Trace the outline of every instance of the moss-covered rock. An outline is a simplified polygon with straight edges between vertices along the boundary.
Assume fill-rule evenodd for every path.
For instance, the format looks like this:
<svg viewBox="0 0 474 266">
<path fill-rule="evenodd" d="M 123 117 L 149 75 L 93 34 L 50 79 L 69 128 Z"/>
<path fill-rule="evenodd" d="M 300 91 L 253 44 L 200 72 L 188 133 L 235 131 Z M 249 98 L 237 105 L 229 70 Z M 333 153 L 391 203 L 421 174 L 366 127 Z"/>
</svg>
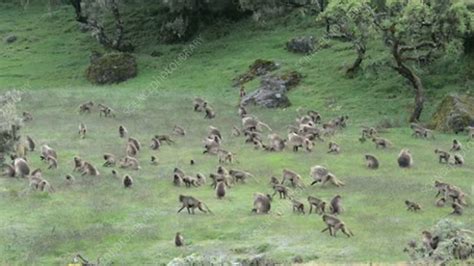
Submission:
<svg viewBox="0 0 474 266">
<path fill-rule="evenodd" d="M 449 132 L 453 131 L 456 133 L 463 131 L 467 126 L 474 126 L 474 98 L 468 95 L 447 95 L 443 100 L 432 117 L 431 126 L 434 129 L 445 132 Z"/>
<path fill-rule="evenodd" d="M 259 76 L 263 76 L 270 72 L 275 70 L 279 68 L 279 64 L 273 61 L 269 60 L 261 59 L 256 59 L 253 64 L 249 66 L 249 70 L 246 72 L 238 76 L 233 79 L 233 86 L 239 86 L 244 84 L 254 79 Z"/>
<path fill-rule="evenodd" d="M 119 83 L 127 80 L 136 76 L 138 71 L 135 57 L 133 55 L 126 53 L 110 53 L 102 56 L 93 60 L 89 66 L 86 71 L 86 76 L 89 81 L 95 84 L 108 84 Z"/>
</svg>

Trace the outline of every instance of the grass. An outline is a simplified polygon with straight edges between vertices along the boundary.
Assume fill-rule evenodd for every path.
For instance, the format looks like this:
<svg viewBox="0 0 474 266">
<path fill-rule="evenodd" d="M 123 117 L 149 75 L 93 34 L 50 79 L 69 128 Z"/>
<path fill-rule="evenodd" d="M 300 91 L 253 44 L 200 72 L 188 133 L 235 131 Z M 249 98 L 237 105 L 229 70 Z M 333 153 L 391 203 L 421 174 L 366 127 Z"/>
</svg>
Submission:
<svg viewBox="0 0 474 266">
<path fill-rule="evenodd" d="M 353 59 L 354 54 L 347 44 L 332 42 L 330 48 L 319 51 L 307 62 L 302 63 L 302 56 L 287 53 L 283 48 L 285 41 L 291 37 L 304 34 L 322 34 L 309 17 L 294 16 L 257 28 L 250 20 L 203 32 L 203 41 L 190 58 L 165 80 L 160 88 L 141 100 L 140 95 L 148 91 L 153 81 L 186 45 L 161 45 L 151 42 L 138 50 L 139 77 L 119 85 L 98 87 L 87 84 L 83 76 L 91 49 L 101 49 L 85 34 L 81 34 L 74 23 L 71 10 L 59 7 L 49 14 L 42 6 L 32 6 L 24 10 L 9 4 L 0 3 L 0 36 L 15 33 L 20 39 L 12 45 L 0 44 L 0 90 L 20 89 L 25 93 L 18 109 L 31 111 L 36 118 L 22 129 L 24 134 L 32 136 L 40 144 L 46 143 L 58 150 L 60 167 L 56 170 L 46 170 L 36 151 L 28 155 L 32 166 L 43 168 L 45 178 L 54 185 L 56 193 L 27 193 L 27 181 L 19 179 L 0 179 L 0 264 L 42 265 L 65 264 L 78 252 L 91 259 L 102 257 L 109 264 L 164 264 L 177 257 L 199 254 L 233 259 L 262 254 L 275 261 L 288 262 L 298 254 L 306 261 L 321 263 L 394 263 L 408 260 L 402 251 L 405 244 L 448 214 L 449 208 L 434 208 L 434 180 L 441 179 L 458 186 L 472 196 L 474 167 L 471 163 L 474 156 L 472 143 L 465 143 L 463 154 L 467 162 L 464 168 L 450 168 L 437 163 L 433 150 L 437 147 L 448 149 L 453 135 L 437 133 L 434 141 L 425 141 L 411 138 L 405 122 L 412 103 L 411 92 L 405 81 L 384 66 L 376 74 L 369 66 L 382 60 L 384 48 L 374 40 L 365 72 L 353 79 L 344 79 L 342 67 Z M 230 134 L 231 127 L 240 123 L 235 107 L 238 92 L 230 86 L 232 78 L 243 71 L 257 58 L 272 59 L 281 63 L 283 71 L 296 68 L 305 75 L 302 84 L 289 94 L 293 107 L 281 110 L 268 110 L 254 107 L 249 110 L 283 136 L 286 132 L 286 126 L 294 121 L 299 107 L 321 111 L 325 121 L 339 114 L 350 114 L 349 128 L 318 145 L 312 153 L 285 151 L 277 154 L 254 150 Z M 355 238 L 333 237 L 319 232 L 324 228 L 320 216 L 292 215 L 289 201 L 274 199 L 270 215 L 256 216 L 250 214 L 253 192 L 272 192 L 267 183 L 271 175 L 281 176 L 282 168 L 289 168 L 301 174 L 306 184 L 310 183 L 309 168 L 315 164 L 325 165 L 348 185 L 342 188 L 308 186 L 294 196 L 302 200 L 311 194 L 328 200 L 338 193 L 342 196 L 345 210 L 341 217 L 355 234 Z M 236 153 L 238 162 L 225 167 L 247 170 L 256 176 L 249 183 L 231 188 L 225 200 L 217 200 L 210 186 L 189 189 L 174 187 L 171 182 L 172 168 L 181 167 L 189 174 L 214 172 L 217 166 L 217 158 L 202 155 L 201 141 L 211 123 L 224 131 L 224 147 Z M 63 177 L 72 172 L 72 157 L 78 155 L 100 166 L 103 152 L 123 155 L 125 143 L 117 135 L 118 124 L 124 124 L 132 135 L 140 140 L 145 147 L 139 156 L 142 166 L 140 171 L 119 171 L 131 174 L 137 182 L 131 190 L 123 189 L 119 180 L 113 179 L 108 168 L 100 168 L 101 176 L 96 178 L 76 176 L 76 183 L 68 187 Z M 430 97 L 424 117 L 426 121 L 445 93 L 468 91 L 462 72 L 462 65 L 445 68 L 442 62 L 428 70 L 423 77 Z M 399 126 L 381 134 L 395 144 L 389 150 L 376 150 L 371 143 L 361 144 L 357 141 L 361 125 L 373 125 L 387 120 Z M 177 146 L 164 146 L 158 153 L 159 167 L 146 163 L 153 152 L 146 148 L 152 135 L 169 133 L 175 122 L 187 128 L 188 136 L 177 139 Z M 216 215 L 177 213 L 179 194 L 190 194 L 206 202 Z M 118 111 L 115 119 L 99 118 L 98 114 L 77 115 L 77 105 L 88 100 L 106 103 Z M 191 111 L 190 104 L 195 95 L 205 97 L 217 110 L 217 119 L 210 121 Z M 414 155 L 415 167 L 401 171 L 396 164 L 398 151 L 408 146 Z M 364 153 L 373 153 L 381 160 L 381 168 L 375 172 L 364 168 Z M 403 202 L 406 198 L 417 201 L 425 208 L 420 214 L 406 212 Z M 463 216 L 451 218 L 463 222 L 469 230 L 474 230 L 473 209 L 469 206 Z M 342 154 L 335 156 L 326 154 L 328 140 L 334 140 L 342 146 Z M 176 231 L 181 231 L 189 245 L 183 248 L 174 248 L 173 238 Z M 87 139 L 79 140 L 76 129 L 81 121 L 89 127 Z M 132 113 L 126 113 L 124 107 L 132 100 L 136 107 Z M 229 32 L 220 38 L 213 38 L 216 30 Z M 148 54 L 156 49 L 164 54 L 157 58 Z M 195 166 L 188 165 L 191 158 L 198 162 Z M 464 142 L 464 136 L 455 136 Z M 257 85 L 256 80 L 248 90 Z"/>
</svg>

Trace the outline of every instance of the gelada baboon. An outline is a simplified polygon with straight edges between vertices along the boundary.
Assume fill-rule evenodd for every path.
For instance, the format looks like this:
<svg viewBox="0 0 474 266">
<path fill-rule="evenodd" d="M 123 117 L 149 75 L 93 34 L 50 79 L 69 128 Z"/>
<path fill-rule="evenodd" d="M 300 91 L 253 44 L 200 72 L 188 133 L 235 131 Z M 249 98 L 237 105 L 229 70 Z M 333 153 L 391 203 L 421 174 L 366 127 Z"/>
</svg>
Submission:
<svg viewBox="0 0 474 266">
<path fill-rule="evenodd" d="M 199 185 L 204 185 L 206 182 L 206 178 L 203 174 L 199 173 L 197 174 L 196 175 L 197 184 Z"/>
<path fill-rule="evenodd" d="M 83 166 L 83 161 L 79 156 L 75 156 L 73 159 L 74 163 L 74 167 L 73 172 L 79 171 L 80 172 Z"/>
<path fill-rule="evenodd" d="M 205 111 L 204 110 L 206 104 L 207 106 L 207 102 L 203 98 L 197 97 L 193 100 L 193 107 L 194 111 L 199 112 Z"/>
<path fill-rule="evenodd" d="M 338 187 L 346 185 L 345 184 L 345 183 L 338 179 L 334 174 L 330 173 L 329 173 L 327 169 L 321 166 L 313 166 L 310 171 L 310 176 L 315 180 L 310 184 L 313 185 L 320 182 L 324 185 L 328 182 Z"/>
<path fill-rule="evenodd" d="M 280 184 L 280 182 L 275 176 L 271 176 L 269 184 L 273 186 L 273 185 Z"/>
<path fill-rule="evenodd" d="M 254 195 L 254 199 L 252 213 L 262 214 L 266 214 L 270 211 L 272 198 L 269 194 L 255 193 Z"/>
<path fill-rule="evenodd" d="M 431 251 L 437 249 L 440 240 L 439 236 L 434 236 L 428 231 L 424 231 L 422 232 L 423 238 L 422 243 L 426 250 Z"/>
<path fill-rule="evenodd" d="M 437 207 L 444 207 L 446 202 L 446 198 L 443 197 L 443 198 L 438 199 L 435 204 Z"/>
<path fill-rule="evenodd" d="M 451 198 L 453 201 L 465 206 L 467 206 L 467 203 L 465 199 L 465 193 L 459 188 L 453 185 L 446 183 L 435 180 L 435 187 L 438 191 L 435 197 L 438 197 L 441 193 L 445 199 Z"/>
<path fill-rule="evenodd" d="M 84 103 L 82 103 L 79 107 L 79 113 L 91 113 L 92 109 L 92 108 L 94 105 L 95 104 L 91 101 Z"/>
<path fill-rule="evenodd" d="M 383 148 L 388 148 L 392 146 L 392 143 L 388 140 L 383 138 L 375 137 L 371 140 L 375 143 L 376 147 L 376 149 L 380 148 L 385 149 Z"/>
<path fill-rule="evenodd" d="M 468 126 L 467 128 L 469 140 L 473 140 L 474 138 L 474 126 Z"/>
<path fill-rule="evenodd" d="M 239 170 L 231 169 L 230 171 L 229 169 L 229 174 L 233 179 L 234 183 L 236 183 L 240 181 L 243 183 L 245 183 L 245 182 L 248 177 L 252 177 L 253 175 L 247 172 Z"/>
<path fill-rule="evenodd" d="M 196 178 L 191 176 L 185 176 L 181 178 L 183 183 L 185 184 L 185 186 L 189 188 L 189 187 L 193 186 L 198 187 L 199 185 Z"/>
<path fill-rule="evenodd" d="M 150 147 L 152 150 L 159 150 L 161 146 L 161 142 L 157 139 L 156 138 L 152 138 L 151 142 Z"/>
<path fill-rule="evenodd" d="M 234 126 L 232 128 L 232 135 L 235 137 L 239 137 L 241 135 L 241 131 L 238 127 Z"/>
<path fill-rule="evenodd" d="M 365 155 L 366 163 L 367 167 L 370 169 L 378 169 L 379 167 L 379 162 L 377 158 L 374 155 L 368 154 Z"/>
<path fill-rule="evenodd" d="M 454 165 L 458 166 L 462 166 L 464 164 L 464 160 L 463 156 L 459 154 L 455 154 L 454 157 Z"/>
<path fill-rule="evenodd" d="M 29 175 L 30 173 L 30 168 L 27 162 L 22 158 L 16 158 L 13 163 L 15 171 L 14 169 L 14 171 L 16 176 L 19 177 L 25 177 Z"/>
<path fill-rule="evenodd" d="M 57 158 L 58 160 L 56 151 L 47 145 L 43 145 L 41 149 L 41 156 L 40 156 L 42 160 L 46 160 L 47 157 L 50 156 L 54 157 L 56 160 Z"/>
<path fill-rule="evenodd" d="M 130 137 L 128 139 L 128 143 L 132 143 L 136 148 L 139 152 L 141 149 L 141 144 L 136 138 Z"/>
<path fill-rule="evenodd" d="M 173 144 L 176 142 L 168 135 L 155 135 L 155 137 L 154 138 L 159 140 L 161 143 L 165 142 L 169 145 Z"/>
<path fill-rule="evenodd" d="M 463 213 L 463 209 L 464 209 L 462 205 L 456 202 L 453 202 L 451 206 L 453 208 L 453 212 L 452 210 L 451 215 L 462 215 Z"/>
<path fill-rule="evenodd" d="M 218 152 L 218 159 L 219 163 L 233 163 L 234 159 L 234 154 L 228 151 L 221 149 L 219 149 Z"/>
<path fill-rule="evenodd" d="M 454 152 L 463 150 L 462 149 L 462 146 L 460 142 L 458 140 L 454 139 L 452 145 L 452 146 L 450 150 L 450 151 Z"/>
<path fill-rule="evenodd" d="M 180 232 L 177 232 L 175 236 L 175 246 L 179 247 L 184 246 L 184 239 Z"/>
<path fill-rule="evenodd" d="M 322 218 L 327 227 L 320 232 L 324 232 L 328 230 L 329 230 L 329 234 L 332 236 L 336 237 L 337 230 L 341 230 L 347 237 L 354 236 L 352 232 L 349 228 L 347 228 L 344 222 L 336 217 L 331 215 L 325 214 L 323 214 Z"/>
<path fill-rule="evenodd" d="M 221 199 L 225 197 L 226 191 L 226 186 L 224 181 L 221 181 L 217 183 L 216 190 L 216 195 L 218 199 Z"/>
<path fill-rule="evenodd" d="M 79 125 L 78 129 L 78 133 L 81 139 L 84 139 L 86 137 L 87 129 L 86 125 L 82 122 Z"/>
<path fill-rule="evenodd" d="M 12 178 L 16 176 L 15 169 L 16 168 L 12 165 L 5 163 L 3 165 L 3 171 L 2 176 L 11 177 L 12 177 Z"/>
<path fill-rule="evenodd" d="M 107 106 L 103 104 L 98 104 L 99 110 L 99 116 L 102 117 L 100 116 L 104 115 L 104 117 L 115 117 L 115 114 L 113 109 L 108 106 Z"/>
<path fill-rule="evenodd" d="M 272 196 L 273 198 L 278 192 L 280 199 L 285 199 L 289 196 L 288 193 L 288 188 L 283 185 L 277 184 L 273 186 L 274 192 Z"/>
<path fill-rule="evenodd" d="M 181 212 L 184 208 L 186 208 L 188 212 L 188 214 L 195 214 L 195 209 L 198 208 L 201 212 L 206 213 L 208 212 L 212 214 L 212 212 L 205 203 L 191 196 L 179 195 L 179 202 L 182 203 L 182 207 L 179 209 L 177 213 Z M 204 208 L 203 210 L 203 206 L 207 209 L 205 210 Z"/>
<path fill-rule="evenodd" d="M 186 132 L 184 128 L 180 126 L 176 125 L 174 125 L 173 130 L 173 134 L 180 136 L 185 136 L 186 134 Z"/>
<path fill-rule="evenodd" d="M 422 209 L 420 204 L 418 204 L 418 203 L 407 200 L 405 200 L 405 204 L 407 208 L 407 211 L 411 211 L 416 212 L 421 210 Z"/>
<path fill-rule="evenodd" d="M 49 156 L 46 159 L 47 164 L 48 162 L 48 169 L 57 169 L 58 167 L 58 163 L 57 159 L 51 156 Z"/>
<path fill-rule="evenodd" d="M 449 163 L 449 160 L 451 156 L 449 153 L 439 149 L 435 149 L 434 152 L 434 153 L 438 155 L 439 159 L 439 163 L 443 163 L 443 162 L 447 164 Z"/>
<path fill-rule="evenodd" d="M 33 120 L 33 117 L 31 113 L 29 112 L 24 111 L 22 114 L 23 118 L 23 122 L 28 122 Z"/>
<path fill-rule="evenodd" d="M 238 112 L 239 117 L 243 118 L 244 117 L 248 115 L 248 111 L 246 109 L 243 105 L 239 105 Z"/>
<path fill-rule="evenodd" d="M 33 152 L 35 150 L 36 144 L 34 140 L 29 136 L 26 136 L 27 145 L 29 149 L 29 151 Z"/>
<path fill-rule="evenodd" d="M 131 142 L 128 142 L 126 148 L 126 152 L 127 156 L 134 157 L 138 155 L 138 150 L 136 146 Z"/>
<path fill-rule="evenodd" d="M 269 144 L 266 150 L 273 151 L 281 151 L 285 149 L 286 144 L 287 140 L 280 137 L 278 134 L 275 133 L 273 134 L 268 135 Z"/>
<path fill-rule="evenodd" d="M 292 198 L 292 202 L 293 212 L 302 213 L 300 214 L 305 214 L 304 208 L 304 204 L 301 202 L 297 200 L 293 199 Z"/>
<path fill-rule="evenodd" d="M 128 136 L 128 131 L 123 125 L 119 125 L 119 130 L 118 128 L 119 136 L 120 138 L 124 138 Z"/>
<path fill-rule="evenodd" d="M 54 189 L 48 181 L 39 176 L 30 176 L 29 179 L 29 187 L 40 191 L 43 192 L 47 191 L 48 192 L 54 192 Z"/>
<path fill-rule="evenodd" d="M 283 177 L 281 183 L 281 184 L 285 184 L 286 181 L 290 181 L 290 184 L 294 187 L 304 187 L 301 176 L 295 172 L 291 170 L 287 169 L 283 169 L 282 174 L 283 172 Z"/>
<path fill-rule="evenodd" d="M 338 215 L 342 213 L 343 211 L 341 196 L 340 195 L 336 195 L 330 202 L 330 208 L 331 214 L 336 215 Z"/>
<path fill-rule="evenodd" d="M 81 171 L 80 171 L 82 176 L 88 175 L 89 176 L 99 176 L 100 174 L 100 173 L 97 168 L 90 163 L 86 161 L 83 161 L 82 164 Z"/>
<path fill-rule="evenodd" d="M 250 116 L 247 116 L 242 118 L 242 127 L 245 132 L 246 130 L 253 131 L 261 131 L 261 127 L 264 127 L 270 131 L 272 131 L 272 129 L 266 124 L 260 121 L 258 118 Z"/>
<path fill-rule="evenodd" d="M 114 155 L 110 153 L 105 153 L 103 156 L 103 158 L 105 161 L 103 165 L 103 167 L 114 167 L 116 164 L 116 160 Z"/>
<path fill-rule="evenodd" d="M 128 175 L 125 175 L 122 181 L 124 188 L 130 188 L 133 184 L 134 182 L 132 177 Z"/>
<path fill-rule="evenodd" d="M 206 103 L 204 105 L 205 116 L 203 117 L 206 119 L 214 119 L 216 116 L 216 114 L 213 108 Z"/>
<path fill-rule="evenodd" d="M 159 162 L 157 157 L 152 155 L 150 161 L 151 164 L 154 165 L 158 165 Z"/>
<path fill-rule="evenodd" d="M 211 126 L 209 126 L 208 129 L 208 136 L 217 136 L 220 140 L 224 139 L 222 137 L 222 135 L 220 131 L 217 127 Z"/>
<path fill-rule="evenodd" d="M 303 148 L 307 150 L 305 151 L 311 152 L 314 145 L 314 143 L 310 140 L 307 138 L 303 136 L 301 136 L 295 133 L 289 133 L 288 136 L 288 142 L 289 146 L 292 146 L 293 151 L 296 152 L 297 152 L 299 148 Z"/>
<path fill-rule="evenodd" d="M 314 206 L 315 210 L 315 213 L 320 214 L 320 215 L 326 212 L 325 211 L 326 202 L 318 198 L 312 196 L 308 196 L 307 200 L 310 207 L 309 214 L 311 214 Z"/>
<path fill-rule="evenodd" d="M 409 168 L 413 165 L 413 161 L 412 156 L 409 150 L 407 149 L 402 149 L 399 155 L 397 160 L 399 167 L 404 168 Z"/>
<path fill-rule="evenodd" d="M 329 145 L 328 149 L 328 153 L 332 153 L 339 154 L 340 152 L 340 147 L 337 143 L 333 142 L 330 142 Z"/>
<path fill-rule="evenodd" d="M 126 156 L 120 160 L 119 163 L 120 168 L 129 168 L 133 170 L 137 170 L 141 169 L 141 168 L 137 159 L 133 157 L 129 156 Z"/>
</svg>

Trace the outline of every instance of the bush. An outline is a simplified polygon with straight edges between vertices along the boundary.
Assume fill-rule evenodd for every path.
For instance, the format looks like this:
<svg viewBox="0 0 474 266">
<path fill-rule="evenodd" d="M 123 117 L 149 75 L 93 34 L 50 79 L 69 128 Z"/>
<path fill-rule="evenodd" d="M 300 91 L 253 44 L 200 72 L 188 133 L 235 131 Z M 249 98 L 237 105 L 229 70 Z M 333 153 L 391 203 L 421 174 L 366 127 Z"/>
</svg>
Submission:
<svg viewBox="0 0 474 266">
<path fill-rule="evenodd" d="M 92 61 L 90 65 L 86 71 L 86 76 L 89 81 L 95 84 L 108 84 L 119 83 L 128 80 L 128 79 L 136 77 L 137 73 L 137 65 L 135 57 L 133 55 L 126 53 L 110 53 L 102 56 Z"/>
</svg>

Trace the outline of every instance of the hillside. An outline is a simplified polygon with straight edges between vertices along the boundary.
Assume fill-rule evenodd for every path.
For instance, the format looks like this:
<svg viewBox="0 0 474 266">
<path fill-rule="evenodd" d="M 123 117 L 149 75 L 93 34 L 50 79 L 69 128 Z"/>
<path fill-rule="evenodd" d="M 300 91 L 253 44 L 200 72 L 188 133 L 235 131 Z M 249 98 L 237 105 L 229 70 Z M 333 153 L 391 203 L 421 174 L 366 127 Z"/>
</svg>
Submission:
<svg viewBox="0 0 474 266">
<path fill-rule="evenodd" d="M 407 118 L 413 104 L 413 93 L 404 80 L 386 65 L 387 54 L 380 40 L 371 39 L 363 73 L 351 79 L 344 77 L 342 68 L 356 58 L 350 44 L 329 40 L 329 48 L 319 50 L 309 58 L 289 53 L 283 48 L 290 38 L 303 35 L 323 36 L 323 30 L 312 17 L 294 13 L 259 26 L 249 18 L 234 23 L 228 22 L 208 28 L 201 33 L 202 40 L 190 57 L 166 78 L 160 87 L 153 89 L 153 80 L 159 77 L 190 43 L 168 45 L 157 43 L 153 32 L 142 36 L 137 51 L 139 74 L 136 78 L 117 85 L 93 86 L 83 77 L 91 51 L 103 49 L 87 34 L 79 31 L 70 8 L 60 7 L 49 11 L 41 5 L 33 4 L 24 9 L 12 4 L 0 2 L 0 39 L 14 33 L 19 40 L 12 44 L 0 43 L 0 92 L 15 89 L 24 92 L 19 110 L 33 112 L 35 119 L 22 129 L 22 134 L 34 136 L 39 146 L 46 143 L 58 151 L 60 168 L 48 171 L 37 151 L 30 154 L 30 165 L 43 168 L 44 175 L 56 189 L 55 193 L 32 193 L 27 190 L 27 180 L 0 178 L 0 264 L 39 265 L 66 264 L 78 252 L 91 259 L 102 258 L 106 264 L 166 264 L 174 258 L 200 254 L 232 260 L 260 255 L 277 262 L 289 263 L 298 255 L 304 262 L 335 263 L 395 263 L 409 259 L 403 250 L 407 242 L 448 215 L 450 208 L 434 208 L 434 180 L 441 179 L 457 185 L 472 197 L 474 167 L 472 142 L 466 142 L 467 137 L 438 133 L 435 140 L 422 140 L 410 137 Z M 247 69 L 258 58 L 276 60 L 282 67 L 277 71 L 296 70 L 303 74 L 303 82 L 288 95 L 292 103 L 290 108 L 274 110 L 251 107 L 250 111 L 281 135 L 286 136 L 287 126 L 295 121 L 299 109 L 319 111 L 325 121 L 340 115 L 350 115 L 349 127 L 322 143 L 317 142 L 314 153 L 294 152 L 268 153 L 243 144 L 244 139 L 231 137 L 231 127 L 241 123 L 236 111 L 239 90 L 231 87 L 233 78 Z M 308 195 L 316 195 L 329 201 L 336 194 L 342 195 L 345 208 L 342 218 L 356 235 L 349 239 L 340 234 L 336 239 L 320 232 L 324 226 L 319 216 L 292 214 L 290 202 L 275 198 L 270 216 L 255 216 L 250 214 L 253 192 L 272 192 L 267 180 L 273 175 L 281 177 L 282 168 L 290 168 L 301 174 L 307 187 L 294 195 L 303 202 Z M 246 184 L 231 187 L 225 200 L 218 201 L 210 186 L 195 188 L 174 187 L 171 178 L 173 168 L 180 167 L 190 174 L 216 172 L 217 158 L 202 154 L 202 141 L 210 124 L 224 131 L 224 146 L 236 154 L 237 163 L 225 167 L 250 171 L 255 177 Z M 125 124 L 132 136 L 141 140 L 144 148 L 140 155 L 142 171 L 119 170 L 121 174 L 130 173 L 136 182 L 132 189 L 124 191 L 119 181 L 112 178 L 109 169 L 100 167 L 101 176 L 96 178 L 75 174 L 76 182 L 73 186 L 65 184 L 64 178 L 73 168 L 72 158 L 78 155 L 100 166 L 103 152 L 123 154 L 124 140 L 117 137 L 117 127 Z M 423 121 L 427 121 L 444 95 L 454 92 L 472 92 L 471 76 L 466 75 L 469 62 L 466 58 L 446 57 L 426 69 L 422 77 L 428 92 Z M 467 163 L 463 168 L 454 168 L 439 164 L 433 150 L 438 147 L 449 149 L 452 138 L 459 138 L 465 145 L 463 155 Z M 326 166 L 347 184 L 342 188 L 310 186 L 309 168 L 317 164 Z M 376 150 L 371 142 L 359 144 L 360 128 L 364 126 L 389 125 L 382 134 L 395 145 L 387 150 Z M 180 206 L 178 194 L 191 194 L 207 203 L 215 215 L 176 213 Z M 189 133 L 184 137 L 176 137 L 177 145 L 165 146 L 157 152 L 148 149 L 149 141 L 154 134 L 169 134 L 175 124 L 183 125 Z M 79 104 L 90 100 L 107 103 L 117 111 L 117 118 L 100 118 L 96 112 L 90 115 L 77 115 Z M 191 103 L 195 96 L 205 97 L 216 108 L 217 118 L 211 121 L 204 120 L 202 114 L 192 112 Z M 396 166 L 396 157 L 403 147 L 409 147 L 415 157 L 415 168 L 404 170 Z M 363 157 L 367 153 L 375 153 L 381 161 L 382 168 L 374 172 L 365 167 Z M 463 216 L 452 218 L 474 231 L 474 211 L 470 205 Z M 416 200 L 424 207 L 421 213 L 407 212 L 403 203 L 405 199 Z M 190 244 L 182 249 L 174 248 L 173 237 L 179 230 Z M 340 155 L 326 154 L 328 140 L 337 141 L 343 149 Z M 89 134 L 83 141 L 77 137 L 77 127 L 81 121 L 88 125 Z M 160 162 L 157 167 L 147 163 L 151 155 L 158 155 Z M 256 79 L 247 86 L 248 92 L 259 84 Z M 195 166 L 188 165 L 191 159 L 197 160 Z M 131 103 L 134 111 L 126 112 Z"/>
</svg>

